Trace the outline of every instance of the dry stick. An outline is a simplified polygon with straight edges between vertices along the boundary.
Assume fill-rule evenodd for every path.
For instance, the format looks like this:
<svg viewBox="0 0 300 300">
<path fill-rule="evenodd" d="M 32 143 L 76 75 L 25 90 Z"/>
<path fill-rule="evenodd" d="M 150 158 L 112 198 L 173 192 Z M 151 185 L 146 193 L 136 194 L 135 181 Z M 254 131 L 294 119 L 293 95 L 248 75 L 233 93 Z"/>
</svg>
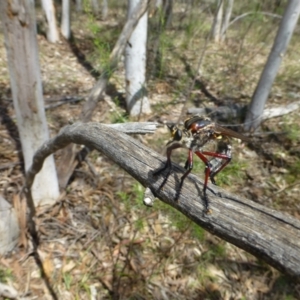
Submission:
<svg viewBox="0 0 300 300">
<path fill-rule="evenodd" d="M 212 213 L 208 215 L 204 213 L 204 202 L 202 193 L 203 181 L 192 175 L 188 176 L 179 195 L 178 201 L 174 200 L 178 192 L 178 188 L 184 169 L 173 163 L 173 171 L 166 181 L 163 176 L 153 177 L 153 171 L 161 167 L 165 162 L 165 158 L 158 154 L 130 136 L 98 123 L 76 123 L 62 129 L 58 136 L 43 145 L 37 152 L 34 158 L 32 166 L 28 172 L 26 179 L 28 200 L 30 205 L 30 188 L 35 176 L 40 169 L 45 158 L 52 153 L 70 143 L 84 144 L 91 149 L 96 149 L 104 154 L 126 171 L 143 185 L 150 188 L 154 194 L 162 200 L 180 211 L 203 228 L 262 259 L 286 274 L 300 278 L 300 221 L 290 216 L 265 207 L 252 201 L 229 193 L 211 184 L 207 192 Z M 163 189 L 159 188 L 164 180 L 166 182 Z M 33 220 L 34 214 L 32 210 L 29 220 Z"/>
<path fill-rule="evenodd" d="M 214 107 L 199 108 L 193 107 L 188 109 L 187 112 L 190 114 L 210 114 L 215 115 L 213 116 L 222 120 L 235 119 L 239 119 L 248 108 L 248 105 L 243 105 L 235 104 L 233 105 Z M 284 106 L 271 107 L 264 109 L 261 119 L 262 122 L 267 120 L 273 118 L 285 115 L 294 112 L 300 108 L 300 101 L 296 101 Z M 246 124 L 244 123 L 242 124 L 238 124 L 238 126 L 242 126 Z"/>
<path fill-rule="evenodd" d="M 91 119 L 93 111 L 96 107 L 98 102 L 103 98 L 103 94 L 110 78 L 113 73 L 117 67 L 119 59 L 125 49 L 126 44 L 139 20 L 147 10 L 150 2 L 149 0 L 147 1 L 141 1 L 137 6 L 130 18 L 126 23 L 112 52 L 110 55 L 108 64 L 104 69 L 99 79 L 93 88 L 90 93 L 87 101 L 84 105 L 79 120 L 83 122 L 87 122 Z M 60 161 L 57 165 L 57 170 L 59 182 L 61 188 L 65 188 L 77 164 L 75 160 L 76 154 L 77 153 L 75 145 L 69 145 L 63 152 Z"/>
<path fill-rule="evenodd" d="M 34 221 L 33 219 L 36 213 L 34 203 L 31 192 L 31 188 L 36 174 L 40 171 L 43 165 L 45 158 L 56 151 L 65 147 L 71 144 L 70 140 L 64 143 L 60 140 L 61 132 L 58 136 L 50 140 L 42 145 L 37 151 L 34 156 L 32 165 L 26 174 L 26 180 L 24 190 L 25 195 L 27 200 L 27 204 L 29 209 L 29 216 L 28 221 L 29 229 L 32 234 L 33 238 L 38 242 L 37 234 Z M 102 125 L 127 134 L 149 134 L 154 133 L 157 128 L 160 124 L 153 122 L 129 122 L 122 124 L 102 124 Z M 91 124 L 98 124 L 96 123 L 88 123 Z M 85 144 L 83 143 L 76 143 L 79 144 Z M 74 126 L 77 124 L 79 123 L 75 123 Z"/>
</svg>

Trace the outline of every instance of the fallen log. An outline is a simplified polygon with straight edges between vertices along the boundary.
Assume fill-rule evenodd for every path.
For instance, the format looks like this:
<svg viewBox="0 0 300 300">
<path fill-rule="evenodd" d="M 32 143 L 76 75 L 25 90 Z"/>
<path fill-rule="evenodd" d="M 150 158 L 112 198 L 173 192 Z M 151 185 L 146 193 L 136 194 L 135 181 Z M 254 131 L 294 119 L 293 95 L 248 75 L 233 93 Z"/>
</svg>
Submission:
<svg viewBox="0 0 300 300">
<path fill-rule="evenodd" d="M 155 196 L 181 212 L 206 230 L 264 260 L 268 263 L 286 274 L 300 278 L 300 221 L 290 216 L 263 206 L 252 201 L 230 193 L 218 187 L 210 185 L 207 192 L 212 213 L 207 215 L 204 211 L 204 201 L 202 195 L 203 181 L 192 175 L 188 176 L 179 194 L 178 189 L 180 178 L 184 171 L 180 166 L 173 164 L 173 169 L 169 177 L 165 178 L 163 174 L 154 178 L 153 173 L 165 163 L 166 159 L 130 136 L 98 123 L 75 123 L 62 129 L 58 135 L 46 143 L 36 152 L 32 165 L 27 174 L 25 192 L 30 209 L 29 221 L 34 220 L 34 207 L 31 198 L 30 188 L 35 176 L 41 168 L 43 161 L 47 156 L 70 143 L 83 144 L 104 154 L 126 171 L 144 186 L 151 190 Z M 164 182 L 164 189 L 160 188 Z"/>
</svg>

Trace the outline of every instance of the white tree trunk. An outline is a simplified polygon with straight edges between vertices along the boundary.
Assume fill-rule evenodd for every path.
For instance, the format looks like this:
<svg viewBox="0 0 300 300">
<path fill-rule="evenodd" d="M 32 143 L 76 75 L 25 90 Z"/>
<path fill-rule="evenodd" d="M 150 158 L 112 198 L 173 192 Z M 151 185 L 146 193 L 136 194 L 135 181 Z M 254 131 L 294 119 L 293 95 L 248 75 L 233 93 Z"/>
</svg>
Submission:
<svg viewBox="0 0 300 300">
<path fill-rule="evenodd" d="M 13 205 L 9 204 L 0 194 L 0 251 L 0 255 L 3 255 L 13 250 L 13 249 L 18 243 L 19 236 L 20 230 L 19 231 L 18 219 L 15 210 L 12 206 Z"/>
<path fill-rule="evenodd" d="M 170 26 L 172 22 L 173 12 L 173 0 L 165 0 L 164 6 L 165 22 L 165 28 L 169 27 Z"/>
<path fill-rule="evenodd" d="M 278 30 L 273 46 L 269 55 L 268 59 L 257 86 L 255 91 L 249 108 L 247 114 L 245 122 L 245 130 L 256 130 L 259 126 L 261 122 L 263 114 L 264 107 L 271 89 L 273 83 L 284 55 L 286 51 L 299 17 L 300 11 L 300 0 L 289 0 Z"/>
<path fill-rule="evenodd" d="M 218 7 L 214 18 L 212 29 L 212 38 L 213 38 L 215 42 L 219 42 L 221 37 L 221 29 L 223 13 L 223 4 L 224 0 L 217 0 Z"/>
<path fill-rule="evenodd" d="M 82 0 L 76 0 L 76 11 L 78 12 L 82 12 Z"/>
<path fill-rule="evenodd" d="M 22 147 L 26 171 L 31 166 L 33 155 L 37 148 L 45 141 L 49 139 L 49 135 L 47 125 L 44 107 L 40 69 L 39 63 L 35 14 L 34 13 L 34 3 L 30 0 L 20 0 L 12 5 L 10 0 L 0 0 L 0 11 L 4 32 L 10 76 L 11 87 L 18 128 Z M 59 191 L 53 155 L 45 161 L 41 171 L 35 181 L 32 189 L 34 201 L 36 205 L 50 203 L 54 203 L 59 195 Z"/>
<path fill-rule="evenodd" d="M 148 13 L 147 15 L 147 11 L 141 18 L 138 23 L 132 34 L 126 47 L 125 54 L 125 65 L 126 87 L 126 100 L 127 108 L 131 116 L 136 116 L 140 114 L 146 114 L 151 112 L 150 105 L 147 95 L 145 79 L 146 67 L 146 53 L 147 31 Z M 128 0 L 128 18 L 130 18 L 132 12 L 138 3 L 144 0 Z"/>
<path fill-rule="evenodd" d="M 96 16 L 100 15 L 99 14 L 100 8 L 99 10 L 99 5 L 98 0 L 91 0 L 93 14 Z"/>
<path fill-rule="evenodd" d="M 102 13 L 101 17 L 102 15 L 102 20 L 105 20 L 107 18 L 108 12 L 108 5 L 107 0 L 103 0 L 102 5 Z"/>
<path fill-rule="evenodd" d="M 230 20 L 233 7 L 234 0 L 227 0 L 225 12 L 222 25 L 221 32 L 221 41 L 224 41 L 226 36 L 226 32 L 229 25 L 229 22 Z"/>
<path fill-rule="evenodd" d="M 62 9 L 61 26 L 61 31 L 64 38 L 68 40 L 70 37 L 71 32 L 70 31 L 70 0 L 63 0 L 62 3 Z"/>
<path fill-rule="evenodd" d="M 155 5 L 156 9 L 160 9 L 162 7 L 163 1 L 164 0 L 156 0 L 155 3 Z"/>
<path fill-rule="evenodd" d="M 55 8 L 52 0 L 42 0 L 42 6 L 46 16 L 47 24 L 47 40 L 52 43 L 55 43 L 59 41 L 59 34 L 56 21 L 55 14 Z"/>
</svg>

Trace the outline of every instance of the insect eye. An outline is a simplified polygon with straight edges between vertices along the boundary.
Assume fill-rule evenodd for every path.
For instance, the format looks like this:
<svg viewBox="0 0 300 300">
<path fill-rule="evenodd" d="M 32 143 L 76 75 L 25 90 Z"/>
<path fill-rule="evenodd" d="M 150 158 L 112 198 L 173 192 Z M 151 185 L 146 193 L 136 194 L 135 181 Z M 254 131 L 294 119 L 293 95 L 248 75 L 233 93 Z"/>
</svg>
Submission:
<svg viewBox="0 0 300 300">
<path fill-rule="evenodd" d="M 180 141 L 182 137 L 182 130 L 180 129 L 175 125 L 167 125 L 171 133 L 171 135 L 173 139 L 173 140 Z"/>
<path fill-rule="evenodd" d="M 173 136 L 174 140 L 179 141 L 181 140 L 182 136 L 182 131 L 181 130 L 177 128 L 178 129 L 174 132 Z"/>
</svg>

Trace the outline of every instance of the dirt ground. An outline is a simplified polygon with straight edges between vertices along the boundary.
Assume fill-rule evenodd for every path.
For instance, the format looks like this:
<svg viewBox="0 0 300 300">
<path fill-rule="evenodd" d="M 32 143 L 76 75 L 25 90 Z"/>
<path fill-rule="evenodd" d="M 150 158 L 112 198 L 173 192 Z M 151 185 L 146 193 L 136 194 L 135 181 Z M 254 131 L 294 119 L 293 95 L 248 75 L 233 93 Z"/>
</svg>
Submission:
<svg viewBox="0 0 300 300">
<path fill-rule="evenodd" d="M 126 173 L 100 153 L 91 152 L 86 159 L 78 165 L 67 188 L 53 207 L 38 209 L 36 221 L 41 244 L 38 252 L 41 262 L 34 256 L 31 249 L 16 248 L 13 252 L 0 258 L 0 281 L 14 287 L 19 293 L 21 299 L 153 299 L 300 299 L 300 286 L 261 260 L 201 229 L 172 208 L 157 200 L 152 209 L 142 205 L 143 187 Z M 262 134 L 256 138 L 260 147 L 234 143 L 234 160 L 217 180 L 223 188 L 257 202 L 289 214 L 298 219 L 300 215 L 299 196 L 299 110 L 285 116 L 268 120 L 262 125 Z M 81 26 L 82 22 L 89 22 L 89 16 L 78 16 L 74 26 L 74 44 L 63 41 L 54 45 L 49 44 L 43 35 L 38 36 L 46 111 L 50 132 L 53 137 L 63 126 L 78 119 L 82 105 L 96 81 L 97 71 L 101 72 L 89 26 Z M 191 85 L 191 77 L 179 80 L 188 67 L 196 65 L 194 45 L 184 52 L 187 63 L 168 54 L 165 63 L 166 77 L 149 79 L 148 87 L 153 113 L 142 120 L 175 121 L 180 117 L 184 120 L 187 107 L 215 106 L 198 85 L 188 92 L 192 100 L 186 103 L 185 98 Z M 248 68 L 244 67 L 250 56 L 241 51 L 245 57 L 241 62 L 241 72 L 233 72 L 233 58 L 225 58 L 240 46 L 232 37 L 229 44 L 208 45 L 201 77 L 211 95 L 226 104 L 229 96 L 231 102 L 239 98 L 242 105 L 249 101 L 260 73 L 252 70 L 263 65 L 268 46 L 255 55 L 255 64 Z M 0 192 L 9 202 L 19 193 L 24 182 L 24 168 L 10 89 L 2 32 L 0 38 L 0 105 L 1 113 L 0 136 Z M 282 69 L 272 91 L 267 107 L 274 107 L 291 103 L 300 98 L 300 89 L 297 72 L 287 73 L 299 61 L 300 49 L 294 41 Z M 121 62 L 108 87 L 104 101 L 100 102 L 92 120 L 103 123 L 115 122 L 126 114 L 123 106 L 125 89 L 123 66 Z M 163 154 L 168 135 L 167 128 L 162 127 L 152 136 L 140 138 L 146 145 Z M 174 159 L 182 164 L 186 161 L 179 150 Z M 98 27 L 105 28 L 110 22 L 97 20 Z M 202 176 L 201 166 L 195 166 L 195 172 Z M 180 47 L 176 45 L 174 52 L 179 51 Z M 44 270 L 41 274 L 41 264 Z"/>
</svg>

